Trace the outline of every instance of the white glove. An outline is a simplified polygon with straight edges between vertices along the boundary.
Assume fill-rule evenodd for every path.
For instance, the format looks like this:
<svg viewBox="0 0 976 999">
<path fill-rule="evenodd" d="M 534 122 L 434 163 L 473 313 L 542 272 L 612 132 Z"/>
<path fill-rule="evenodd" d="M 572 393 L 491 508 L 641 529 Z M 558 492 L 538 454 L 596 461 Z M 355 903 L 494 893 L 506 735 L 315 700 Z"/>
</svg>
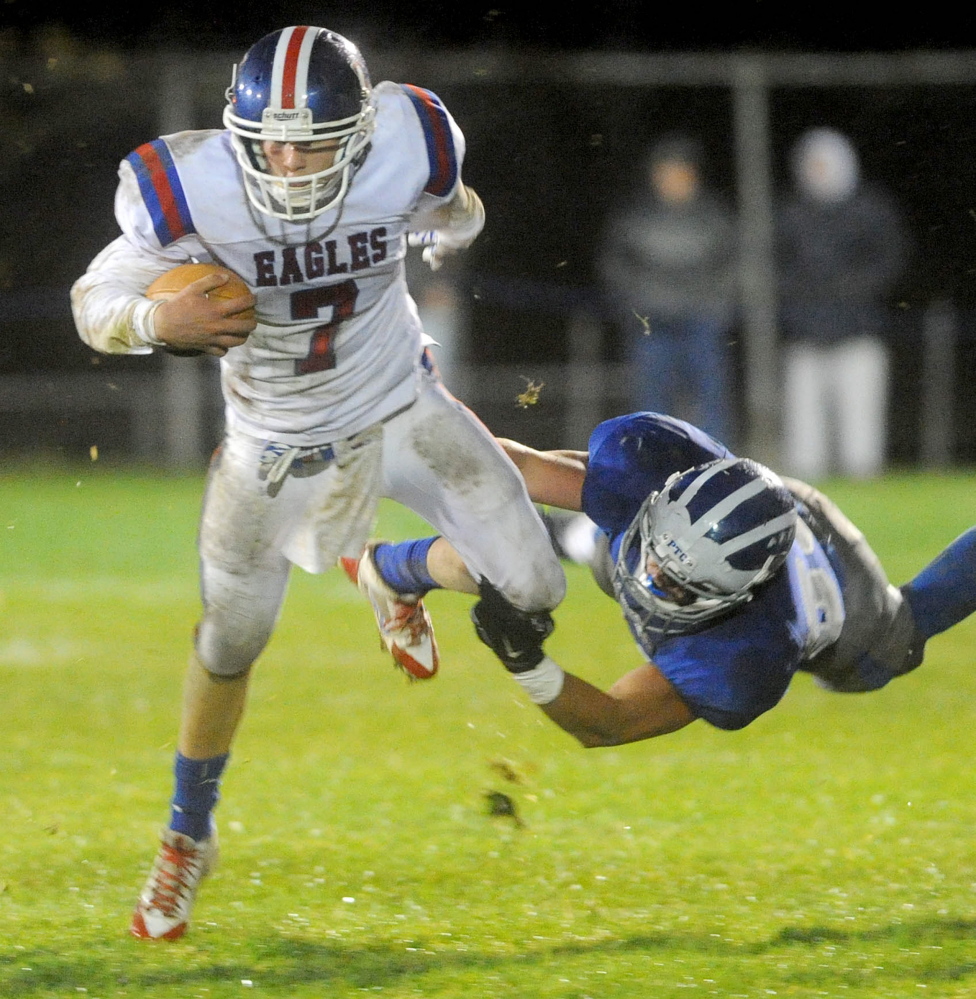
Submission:
<svg viewBox="0 0 976 999">
<path fill-rule="evenodd" d="M 447 257 L 471 245 L 480 233 L 485 223 L 485 212 L 480 198 L 472 188 L 463 187 L 452 203 L 438 213 L 444 220 L 444 226 L 426 231 L 408 233 L 409 246 L 424 246 L 423 259 L 434 272 L 440 268 Z"/>
<path fill-rule="evenodd" d="M 470 242 L 459 244 L 453 244 L 449 234 L 438 230 L 408 233 L 408 242 L 410 246 L 424 246 L 422 258 L 430 267 L 433 272 L 440 268 L 447 257 L 466 247 Z"/>
</svg>

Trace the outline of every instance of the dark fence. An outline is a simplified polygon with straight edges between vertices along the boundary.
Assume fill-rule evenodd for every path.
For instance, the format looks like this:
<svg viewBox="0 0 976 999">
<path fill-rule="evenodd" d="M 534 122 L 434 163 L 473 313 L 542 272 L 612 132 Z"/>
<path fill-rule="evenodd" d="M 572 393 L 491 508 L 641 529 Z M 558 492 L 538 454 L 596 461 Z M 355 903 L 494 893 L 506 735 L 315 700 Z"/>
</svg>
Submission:
<svg viewBox="0 0 976 999">
<path fill-rule="evenodd" d="M 374 80 L 389 78 L 430 86 L 446 101 L 468 137 L 465 177 L 483 194 L 490 218 L 484 234 L 449 276 L 454 284 L 454 342 L 446 345 L 448 381 L 495 430 L 543 446 L 579 444 L 592 422 L 628 406 L 620 337 L 602 310 L 594 266 L 604 217 L 620 191 L 632 183 L 643 151 L 662 131 L 691 127 L 704 138 L 712 183 L 739 203 L 742 232 L 742 300 L 729 375 L 735 389 L 741 449 L 774 449 L 779 409 L 778 348 L 768 226 L 774 193 L 784 179 L 787 151 L 795 136 L 810 125 L 834 125 L 855 138 L 866 175 L 887 185 L 904 210 L 913 243 L 912 264 L 892 300 L 891 459 L 898 464 L 940 465 L 976 462 L 976 398 L 966 390 L 974 369 L 971 175 L 976 58 L 972 53 L 908 53 L 884 56 L 694 54 L 667 56 L 542 54 L 497 50 L 489 52 L 366 52 Z M 144 140 L 182 127 L 217 127 L 235 53 L 196 54 L 90 51 L 55 39 L 32 51 L 0 51 L 0 111 L 6 128 L 0 160 L 0 448 L 8 453 L 41 449 L 74 456 L 101 442 L 103 452 L 171 463 L 195 462 L 221 433 L 213 365 L 174 366 L 168 358 L 98 358 L 77 339 L 67 309 L 67 287 L 116 231 L 112 206 L 118 161 Z M 410 274 L 421 300 L 430 277 L 414 267 Z M 518 401 L 527 386 L 543 383 L 535 403 Z"/>
</svg>

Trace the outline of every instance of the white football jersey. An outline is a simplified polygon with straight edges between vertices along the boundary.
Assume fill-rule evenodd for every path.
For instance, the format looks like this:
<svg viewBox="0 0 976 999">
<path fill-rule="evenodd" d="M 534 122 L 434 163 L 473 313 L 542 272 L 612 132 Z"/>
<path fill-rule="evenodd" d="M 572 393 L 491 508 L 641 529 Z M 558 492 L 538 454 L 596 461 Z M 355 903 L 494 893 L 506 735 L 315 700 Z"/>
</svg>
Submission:
<svg viewBox="0 0 976 999">
<path fill-rule="evenodd" d="M 159 138 L 138 148 L 121 163 L 115 212 L 124 235 L 97 256 L 71 293 L 77 326 L 83 339 L 98 350 L 141 354 L 151 349 L 141 333 L 150 304 L 142 295 L 153 277 L 189 260 L 218 262 L 243 277 L 255 296 L 258 325 L 247 341 L 220 359 L 228 424 L 254 436 L 306 447 L 350 436 L 414 401 L 418 387 L 423 347 L 421 326 L 404 278 L 406 233 L 430 227 L 424 216 L 451 199 L 457 189 L 464 150 L 463 134 L 436 96 L 420 88 L 383 81 L 373 89 L 378 114 L 370 148 L 341 206 L 304 223 L 276 220 L 257 211 L 247 199 L 229 132 L 221 130 L 187 131 Z"/>
</svg>

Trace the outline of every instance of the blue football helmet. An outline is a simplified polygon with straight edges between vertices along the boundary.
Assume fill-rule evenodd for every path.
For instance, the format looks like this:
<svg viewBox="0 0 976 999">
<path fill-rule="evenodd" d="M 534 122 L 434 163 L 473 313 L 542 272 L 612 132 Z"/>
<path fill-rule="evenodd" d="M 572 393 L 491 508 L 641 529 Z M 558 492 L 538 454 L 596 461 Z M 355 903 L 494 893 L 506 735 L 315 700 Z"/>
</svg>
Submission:
<svg viewBox="0 0 976 999">
<path fill-rule="evenodd" d="M 251 203 L 264 214 L 292 221 L 307 221 L 339 205 L 346 195 L 351 179 L 366 155 L 376 119 L 368 72 L 359 50 L 350 40 L 324 28 L 294 25 L 271 33 L 254 43 L 235 70 L 222 119 L 229 130 Z M 334 162 L 325 170 L 299 177 L 279 177 L 270 172 L 263 148 L 263 142 L 310 144 L 329 140 L 338 143 Z"/>
<path fill-rule="evenodd" d="M 748 459 L 718 459 L 672 475 L 659 492 L 654 492 L 645 500 L 623 537 L 615 566 L 614 587 L 632 624 L 637 630 L 663 636 L 696 631 L 705 623 L 752 599 L 757 587 L 771 578 L 785 562 L 796 533 L 797 514 L 793 496 L 780 479 L 766 467 Z M 654 578 L 659 570 L 664 574 L 666 585 Z"/>
</svg>

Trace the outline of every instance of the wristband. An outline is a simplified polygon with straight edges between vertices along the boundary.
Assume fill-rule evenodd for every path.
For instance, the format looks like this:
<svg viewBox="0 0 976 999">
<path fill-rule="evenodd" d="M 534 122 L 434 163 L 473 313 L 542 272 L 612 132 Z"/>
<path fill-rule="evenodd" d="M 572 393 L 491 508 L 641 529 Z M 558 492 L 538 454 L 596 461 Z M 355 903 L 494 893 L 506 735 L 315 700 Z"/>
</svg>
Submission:
<svg viewBox="0 0 976 999">
<path fill-rule="evenodd" d="M 160 301 L 147 302 L 148 308 L 139 303 L 133 311 L 133 325 L 137 336 L 152 346 L 165 346 L 165 342 L 157 337 L 155 331 L 155 313 L 164 302 Z"/>
<path fill-rule="evenodd" d="M 565 674 L 561 667 L 546 655 L 539 664 L 530 670 L 512 674 L 514 678 L 522 687 L 531 701 L 538 705 L 547 705 L 556 699 L 562 691 Z"/>
</svg>

